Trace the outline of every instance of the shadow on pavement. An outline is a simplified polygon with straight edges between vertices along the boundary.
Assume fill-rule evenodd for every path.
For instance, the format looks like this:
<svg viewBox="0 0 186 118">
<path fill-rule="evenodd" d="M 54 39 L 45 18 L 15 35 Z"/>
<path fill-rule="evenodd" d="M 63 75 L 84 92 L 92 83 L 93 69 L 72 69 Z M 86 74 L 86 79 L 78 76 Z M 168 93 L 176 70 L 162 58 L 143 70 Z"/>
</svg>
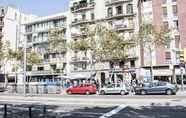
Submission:
<svg viewBox="0 0 186 118">
<path fill-rule="evenodd" d="M 153 102 L 151 105 L 151 106 L 132 107 L 129 106 L 125 108 L 118 113 L 112 116 L 112 118 L 186 118 L 186 107 L 182 106 L 169 106 L 169 103 L 166 104 L 166 106 L 160 106 L 162 105 L 158 106 L 159 105 L 155 106 Z"/>
<path fill-rule="evenodd" d="M 98 118 L 104 114 L 112 110 L 117 107 L 90 107 L 80 106 L 66 105 L 62 106 L 48 105 L 47 106 L 43 105 L 26 105 L 28 104 L 13 105 L 9 104 L 8 106 L 7 104 L 7 114 L 8 115 L 4 116 L 4 105 L 0 105 L 0 118 Z M 29 109 L 29 108 L 31 108 L 30 112 Z"/>
</svg>

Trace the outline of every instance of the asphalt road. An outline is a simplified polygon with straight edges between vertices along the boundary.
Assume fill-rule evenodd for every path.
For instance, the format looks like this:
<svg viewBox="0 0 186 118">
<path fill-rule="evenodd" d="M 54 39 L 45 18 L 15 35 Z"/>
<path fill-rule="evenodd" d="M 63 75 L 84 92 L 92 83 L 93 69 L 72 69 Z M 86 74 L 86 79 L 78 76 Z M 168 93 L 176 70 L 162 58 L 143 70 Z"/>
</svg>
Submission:
<svg viewBox="0 0 186 118">
<path fill-rule="evenodd" d="M 0 118 L 4 118 L 4 104 L 7 104 L 7 118 L 186 118 L 186 95 L 181 94 L 173 96 L 161 95 L 156 95 L 136 96 L 130 95 L 126 96 L 114 95 L 103 95 L 105 96 L 92 95 L 86 96 L 88 95 L 46 95 L 34 96 L 30 97 L 30 96 L 25 97 L 18 95 L 0 95 Z M 29 112 L 29 107 L 30 109 L 31 112 Z M 43 109 L 46 108 L 46 111 Z"/>
</svg>

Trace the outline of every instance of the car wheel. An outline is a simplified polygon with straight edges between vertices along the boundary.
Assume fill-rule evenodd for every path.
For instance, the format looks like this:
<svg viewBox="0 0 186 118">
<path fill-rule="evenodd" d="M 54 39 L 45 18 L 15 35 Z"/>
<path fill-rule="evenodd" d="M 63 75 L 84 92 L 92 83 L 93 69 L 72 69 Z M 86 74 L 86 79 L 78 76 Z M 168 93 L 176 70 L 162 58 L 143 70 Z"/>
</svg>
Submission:
<svg viewBox="0 0 186 118">
<path fill-rule="evenodd" d="M 145 90 L 141 90 L 141 95 L 146 95 L 146 91 Z"/>
<path fill-rule="evenodd" d="M 72 94 L 72 92 L 70 91 L 66 92 L 69 94 Z"/>
<path fill-rule="evenodd" d="M 105 91 L 103 90 L 101 90 L 100 93 L 101 95 L 105 95 Z"/>
<path fill-rule="evenodd" d="M 86 91 L 86 95 L 89 95 L 91 93 L 88 91 Z"/>
<path fill-rule="evenodd" d="M 172 93 L 173 95 L 172 90 L 168 89 L 167 91 L 166 89 L 166 94 L 168 95 L 172 95 Z"/>
<path fill-rule="evenodd" d="M 121 96 L 122 95 L 125 95 L 125 91 L 121 90 L 123 91 L 120 91 Z"/>
</svg>

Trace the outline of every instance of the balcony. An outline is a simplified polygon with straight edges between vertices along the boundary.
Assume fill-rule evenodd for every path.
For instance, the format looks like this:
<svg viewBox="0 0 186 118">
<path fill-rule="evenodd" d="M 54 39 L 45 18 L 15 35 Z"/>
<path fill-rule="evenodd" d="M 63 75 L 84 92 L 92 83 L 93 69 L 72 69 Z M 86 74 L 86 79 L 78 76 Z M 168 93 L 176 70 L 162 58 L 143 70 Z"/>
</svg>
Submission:
<svg viewBox="0 0 186 118">
<path fill-rule="evenodd" d="M 50 69 L 52 70 L 46 70 L 38 71 L 40 70 L 36 71 L 38 70 L 31 71 L 27 71 L 27 75 L 33 75 L 31 76 L 35 75 L 39 76 L 40 75 L 56 75 L 60 74 L 58 71 L 54 70 Z M 62 71 L 61 73 L 63 73 Z"/>
<path fill-rule="evenodd" d="M 82 3 L 71 7 L 72 14 L 73 13 L 79 12 L 83 11 L 93 9 L 95 5 L 94 1 L 93 3 Z"/>
<path fill-rule="evenodd" d="M 110 20 L 115 19 L 126 17 L 134 17 L 136 15 L 133 13 L 127 14 L 121 13 L 123 14 L 117 14 L 109 16 L 106 17 L 106 20 Z"/>
<path fill-rule="evenodd" d="M 120 24 L 116 24 L 118 25 L 114 25 L 115 30 L 120 31 L 133 30 L 134 30 L 134 25 L 128 25 Z"/>
<path fill-rule="evenodd" d="M 89 58 L 87 57 L 72 57 L 71 62 L 72 63 L 87 63 L 89 60 Z"/>
<path fill-rule="evenodd" d="M 76 20 L 72 22 L 71 26 L 73 26 L 85 24 L 90 23 L 94 23 L 94 20 L 81 19 L 80 20 Z"/>
<path fill-rule="evenodd" d="M 88 36 L 85 34 L 87 33 L 82 32 L 78 33 L 73 33 L 71 34 L 72 38 L 80 38 Z"/>
<path fill-rule="evenodd" d="M 60 63 L 58 62 L 62 63 L 66 63 L 66 58 L 64 57 L 60 58 L 52 58 L 48 61 L 51 63 Z"/>
<path fill-rule="evenodd" d="M 117 4 L 121 4 L 127 2 L 131 2 L 133 0 L 107 0 L 105 3 L 106 6 L 109 6 Z"/>
</svg>

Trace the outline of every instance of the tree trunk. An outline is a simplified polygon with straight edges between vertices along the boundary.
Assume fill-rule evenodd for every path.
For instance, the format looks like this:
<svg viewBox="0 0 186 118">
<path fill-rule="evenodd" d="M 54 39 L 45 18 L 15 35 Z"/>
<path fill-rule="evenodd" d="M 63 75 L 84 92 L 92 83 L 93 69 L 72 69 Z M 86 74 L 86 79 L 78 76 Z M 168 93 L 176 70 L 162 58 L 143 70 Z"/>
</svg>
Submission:
<svg viewBox="0 0 186 118">
<path fill-rule="evenodd" d="M 153 70 L 153 68 L 152 55 L 152 49 L 150 48 L 149 47 L 150 51 L 149 49 L 150 53 L 150 71 L 151 81 L 150 79 L 151 83 L 154 79 Z"/>
</svg>

